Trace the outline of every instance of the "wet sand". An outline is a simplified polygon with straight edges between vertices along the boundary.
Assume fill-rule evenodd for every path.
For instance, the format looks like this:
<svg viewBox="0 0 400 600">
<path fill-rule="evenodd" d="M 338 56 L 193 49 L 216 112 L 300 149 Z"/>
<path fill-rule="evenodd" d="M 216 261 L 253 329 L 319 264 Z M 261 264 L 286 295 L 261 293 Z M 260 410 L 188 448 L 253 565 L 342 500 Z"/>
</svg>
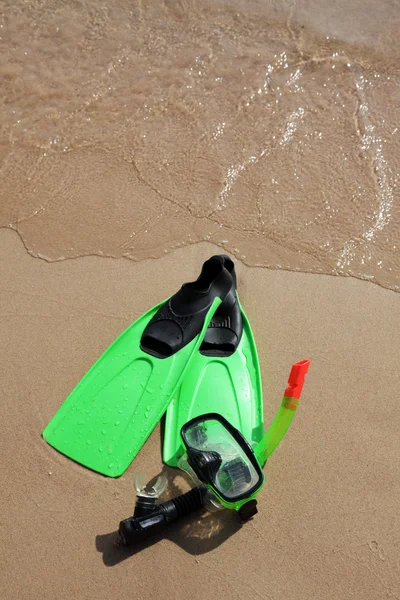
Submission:
<svg viewBox="0 0 400 600">
<path fill-rule="evenodd" d="M 32 2 L 3 0 L 4 11 L 0 23 L 1 82 L 0 89 L 0 170 L 3 200 L 0 206 L 0 226 L 14 228 L 31 254 L 52 261 L 85 255 L 125 256 L 134 260 L 156 258 L 179 247 L 209 240 L 250 266 L 356 276 L 398 291 L 400 270 L 398 181 L 400 173 L 400 94 L 398 26 L 398 2 L 378 2 L 335 3 L 234 1 L 136 2 L 116 0 L 100 6 L 97 0 Z"/>
<path fill-rule="evenodd" d="M 134 502 L 133 477 L 138 470 L 150 478 L 162 470 L 160 428 L 156 429 L 123 478 L 111 480 L 90 472 L 57 453 L 42 440 L 39 434 L 73 386 L 117 334 L 148 308 L 177 288 L 183 279 L 190 278 L 204 259 L 219 248 L 205 243 L 176 251 L 160 259 L 140 262 L 92 257 L 49 264 L 28 255 L 14 231 L 0 233 L 0 257 L 2 333 L 1 361 L 2 484 L 0 494 L 3 533 L 1 582 L 2 598 L 104 599 L 122 597 L 202 598 L 208 596 L 296 600 L 303 598 L 383 600 L 400 594 L 399 543 L 399 499 L 398 371 L 399 307 L 397 293 L 354 279 L 238 267 L 240 296 L 253 326 L 260 355 L 266 424 L 278 406 L 290 364 L 306 356 L 313 360 L 298 413 L 288 437 L 266 466 L 267 483 L 259 499 L 259 515 L 240 529 L 230 512 L 193 521 L 133 555 L 114 548 L 114 534 L 120 519 L 130 514 Z M 180 490 L 184 483 L 169 468 L 168 475 Z"/>
</svg>

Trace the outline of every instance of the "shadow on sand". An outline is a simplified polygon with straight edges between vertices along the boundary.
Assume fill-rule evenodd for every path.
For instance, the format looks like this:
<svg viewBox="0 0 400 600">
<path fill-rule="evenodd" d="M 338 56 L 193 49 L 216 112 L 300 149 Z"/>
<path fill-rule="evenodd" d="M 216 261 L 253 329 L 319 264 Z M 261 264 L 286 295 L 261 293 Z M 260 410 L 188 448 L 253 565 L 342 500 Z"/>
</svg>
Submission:
<svg viewBox="0 0 400 600">
<path fill-rule="evenodd" d="M 205 554 L 222 544 L 243 526 L 235 511 L 225 510 L 211 513 L 203 509 L 165 527 L 163 533 L 147 539 L 132 547 L 125 547 L 121 543 L 118 531 L 96 535 L 96 549 L 103 554 L 103 561 L 106 566 L 114 566 L 158 542 L 162 539 L 168 539 L 190 554 L 195 555 Z M 169 476 L 169 497 L 172 498 L 182 493 Z M 176 470 L 164 467 L 161 474 L 176 475 Z"/>
</svg>

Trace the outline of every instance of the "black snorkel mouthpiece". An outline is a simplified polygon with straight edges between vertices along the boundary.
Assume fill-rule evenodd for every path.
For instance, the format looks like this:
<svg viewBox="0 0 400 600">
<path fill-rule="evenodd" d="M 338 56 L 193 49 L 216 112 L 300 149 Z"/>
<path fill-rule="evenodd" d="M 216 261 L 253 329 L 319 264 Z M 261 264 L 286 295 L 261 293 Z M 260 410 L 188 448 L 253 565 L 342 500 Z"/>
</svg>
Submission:
<svg viewBox="0 0 400 600">
<path fill-rule="evenodd" d="M 191 513 L 196 511 L 202 508 L 206 489 L 202 487 L 196 487 L 188 492 L 170 500 L 156 505 L 152 511 L 145 514 L 135 515 L 120 522 L 119 527 L 119 533 L 122 544 L 126 546 L 130 546 L 161 532 L 170 524 L 177 521 Z"/>
</svg>

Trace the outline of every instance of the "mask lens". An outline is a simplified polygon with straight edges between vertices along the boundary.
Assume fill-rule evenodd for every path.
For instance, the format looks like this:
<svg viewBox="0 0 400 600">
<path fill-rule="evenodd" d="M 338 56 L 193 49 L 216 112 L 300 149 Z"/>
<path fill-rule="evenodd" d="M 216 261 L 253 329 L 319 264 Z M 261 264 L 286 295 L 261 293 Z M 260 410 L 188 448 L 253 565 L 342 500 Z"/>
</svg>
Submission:
<svg viewBox="0 0 400 600">
<path fill-rule="evenodd" d="M 214 473 L 208 482 L 220 494 L 229 501 L 246 494 L 260 483 L 260 474 L 253 465 L 254 459 L 245 440 L 239 435 L 234 436 L 221 421 L 215 418 L 198 419 L 184 427 L 184 441 L 187 448 L 203 453 L 217 453 L 221 459 L 219 468 Z M 204 479 L 204 472 L 201 473 Z"/>
</svg>

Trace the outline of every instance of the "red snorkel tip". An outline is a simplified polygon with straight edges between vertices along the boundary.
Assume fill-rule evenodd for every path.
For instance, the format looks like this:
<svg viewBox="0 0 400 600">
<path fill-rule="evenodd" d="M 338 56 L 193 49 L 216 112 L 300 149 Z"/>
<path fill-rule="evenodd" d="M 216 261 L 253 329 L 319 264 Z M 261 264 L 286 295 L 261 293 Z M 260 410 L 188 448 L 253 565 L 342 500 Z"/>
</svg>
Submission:
<svg viewBox="0 0 400 600">
<path fill-rule="evenodd" d="M 289 384 L 284 393 L 284 397 L 289 397 L 299 399 L 301 395 L 302 390 L 304 383 L 305 376 L 308 370 L 310 364 L 310 360 L 303 360 L 292 365 L 291 371 L 289 376 L 288 383 Z"/>
</svg>

